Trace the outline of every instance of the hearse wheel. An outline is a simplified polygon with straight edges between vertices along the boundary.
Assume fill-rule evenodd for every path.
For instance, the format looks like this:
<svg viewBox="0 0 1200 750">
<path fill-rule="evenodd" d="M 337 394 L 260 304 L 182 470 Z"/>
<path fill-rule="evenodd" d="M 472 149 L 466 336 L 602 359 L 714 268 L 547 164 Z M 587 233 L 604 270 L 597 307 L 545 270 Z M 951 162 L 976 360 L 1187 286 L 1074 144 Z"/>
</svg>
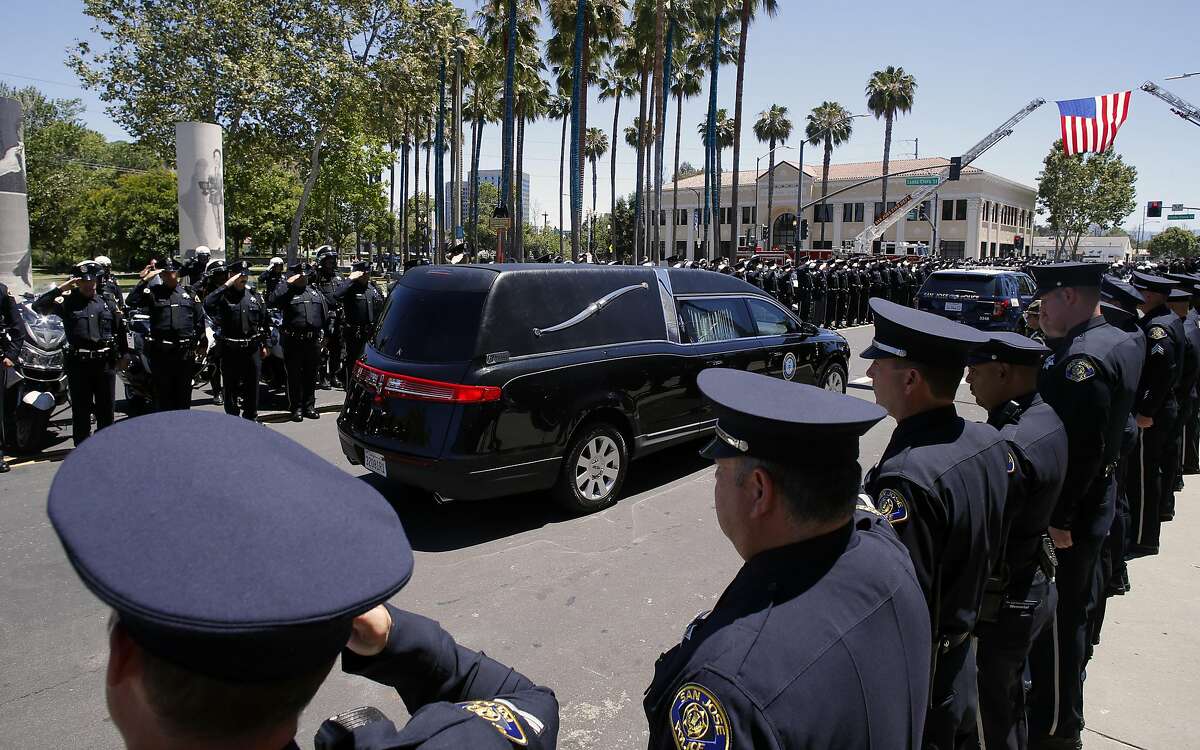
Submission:
<svg viewBox="0 0 1200 750">
<path fill-rule="evenodd" d="M 615 503 L 626 475 L 629 459 L 626 441 L 620 431 L 605 423 L 583 426 L 575 435 L 565 456 L 559 479 L 553 491 L 556 500 L 573 513 L 584 514 L 596 511 Z"/>
<path fill-rule="evenodd" d="M 825 390 L 845 394 L 847 385 L 847 375 L 845 367 L 837 362 L 830 362 L 822 371 L 818 383 L 819 387 Z"/>
</svg>

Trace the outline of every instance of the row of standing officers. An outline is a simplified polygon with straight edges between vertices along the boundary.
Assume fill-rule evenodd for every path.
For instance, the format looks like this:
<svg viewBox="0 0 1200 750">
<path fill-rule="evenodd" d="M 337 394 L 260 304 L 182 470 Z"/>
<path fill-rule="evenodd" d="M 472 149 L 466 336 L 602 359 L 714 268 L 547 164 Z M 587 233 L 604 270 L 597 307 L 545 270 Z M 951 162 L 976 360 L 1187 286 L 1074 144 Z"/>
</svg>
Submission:
<svg viewBox="0 0 1200 750">
<path fill-rule="evenodd" d="M 875 334 L 867 350 L 876 403 L 728 368 L 703 371 L 697 385 L 715 411 L 715 436 L 702 453 L 717 462 L 713 499 L 718 525 L 745 563 L 710 610 L 688 624 L 678 644 L 659 656 L 644 703 L 652 749 L 1081 747 L 1083 674 L 1099 590 L 1101 549 L 1114 531 L 1128 446 L 1165 422 L 1158 389 L 1171 387 L 1178 326 L 1162 314 L 1175 281 L 1137 274 L 1127 292 L 1143 299 L 1140 325 L 1113 326 L 1104 315 L 1124 309 L 1114 293 L 1103 293 L 1102 264 L 1070 263 L 1035 268 L 1042 329 L 1050 345 L 1011 333 L 985 333 L 885 300 L 871 300 Z M 386 604 L 412 574 L 411 552 L 395 514 L 377 493 L 291 443 L 209 414 L 193 414 L 187 424 L 136 419 L 114 428 L 67 459 L 50 494 L 49 516 L 84 584 L 117 612 L 110 641 L 108 706 L 129 746 L 173 746 L 156 740 L 181 737 L 181 746 L 293 747 L 298 715 L 341 653 L 343 670 L 395 687 L 413 718 L 402 727 L 373 711 L 333 719 L 317 738 L 346 748 L 555 747 L 559 706 L 551 690 L 455 641 L 436 623 Z M 186 466 L 206 493 L 165 507 L 155 489 L 119 467 L 119 456 L 143 446 L 183 450 L 182 437 L 215 439 L 214 458 L 233 472 L 216 489 L 200 479 L 205 467 Z M 888 414 L 898 422 L 878 463 L 862 476 L 859 439 Z M 958 415 L 953 402 L 964 371 L 988 422 L 973 423 Z M 181 586 L 171 573 L 183 566 L 197 585 Z M 275 460 L 250 464 L 244 456 L 265 449 Z M 321 539 L 321 556 L 292 540 Z M 265 464 L 274 493 L 258 493 Z M 89 490 L 98 486 L 113 496 L 93 503 Z M 1027 706 L 1023 682 L 1027 664 L 1033 687 Z M 128 537 L 146 540 L 139 548 L 113 542 Z M 159 661 L 170 665 L 171 682 L 161 681 Z"/>
</svg>

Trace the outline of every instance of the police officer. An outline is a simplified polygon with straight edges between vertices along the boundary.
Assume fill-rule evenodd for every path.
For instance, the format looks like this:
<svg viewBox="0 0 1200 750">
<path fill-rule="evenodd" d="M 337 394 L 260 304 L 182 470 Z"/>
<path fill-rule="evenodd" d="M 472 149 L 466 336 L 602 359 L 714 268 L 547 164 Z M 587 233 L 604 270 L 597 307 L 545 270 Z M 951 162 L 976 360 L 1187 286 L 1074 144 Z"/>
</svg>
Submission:
<svg viewBox="0 0 1200 750">
<path fill-rule="evenodd" d="M 1039 635 L 1029 658 L 1032 687 L 1028 704 L 1030 746 L 1036 748 L 1079 748 L 1083 721 L 1083 671 L 1087 658 L 1088 618 L 1099 597 L 1098 561 L 1104 537 L 1111 527 L 1115 512 L 1115 472 L 1120 455 L 1122 435 L 1133 401 L 1143 358 L 1140 338 L 1108 325 L 1100 311 L 1100 284 L 1105 264 L 1073 262 L 1034 267 L 1042 330 L 1053 347 L 1039 374 L 1039 392 L 1062 420 L 1068 436 L 1068 462 L 1066 478 L 1048 528 L 1058 556 L 1056 583 L 1058 598 L 1054 622 Z"/>
<path fill-rule="evenodd" d="M 190 409 L 196 354 L 204 344 L 204 315 L 201 300 L 188 288 L 178 283 L 180 266 L 176 260 L 168 258 L 159 264 L 154 261 L 141 271 L 139 281 L 127 298 L 127 304 L 132 309 L 145 307 L 149 315 L 150 332 L 146 343 L 156 410 Z M 152 283 L 157 278 L 160 283 Z"/>
<path fill-rule="evenodd" d="M 277 256 L 271 258 L 267 269 L 258 278 L 257 287 L 261 294 L 268 295 L 283 281 L 285 263 L 283 259 Z"/>
<path fill-rule="evenodd" d="M 308 278 L 302 263 L 298 262 L 288 267 L 289 276 L 272 293 L 268 300 L 270 305 L 283 311 L 283 319 L 280 334 L 287 374 L 289 407 L 292 421 L 300 421 L 304 418 L 320 419 L 315 407 L 315 391 L 321 358 L 320 345 L 330 320 L 329 306 L 325 296 L 308 284 Z"/>
<path fill-rule="evenodd" d="M 319 370 L 320 387 L 337 386 L 342 371 L 342 348 L 343 340 L 340 310 L 334 297 L 334 293 L 344 280 L 337 270 L 338 255 L 336 250 L 328 246 L 323 246 L 318 251 L 316 260 L 317 266 L 314 272 L 312 282 L 317 291 L 324 295 L 328 304 L 329 314 L 325 339 L 323 343 L 321 364 Z"/>
<path fill-rule="evenodd" d="M 1200 330 L 1189 323 L 1188 318 L 1195 280 L 1176 274 L 1179 286 L 1171 291 L 1167 302 L 1168 306 L 1179 318 L 1183 333 L 1183 359 L 1175 394 L 1179 409 L 1170 445 L 1170 455 L 1175 457 L 1170 466 L 1172 472 L 1168 482 L 1163 483 L 1166 490 L 1164 497 L 1166 502 L 1160 513 L 1163 523 L 1174 519 L 1175 511 L 1175 493 L 1183 490 L 1182 470 L 1183 456 L 1183 446 L 1186 439 L 1187 427 L 1194 415 L 1197 380 L 1200 376 Z"/>
<path fill-rule="evenodd" d="M 1194 475 L 1200 473 L 1200 381 L 1191 396 L 1191 409 L 1184 424 L 1183 439 L 1183 456 L 1181 469 L 1182 475 Z M 1185 321 L 1185 332 L 1189 338 L 1200 345 L 1200 276 L 1195 276 L 1191 306 Z"/>
<path fill-rule="evenodd" d="M 197 298 L 203 301 L 214 291 L 224 285 L 229 275 L 225 262 L 221 260 L 211 260 L 208 264 L 204 275 L 198 284 L 194 285 L 193 292 Z M 208 364 L 211 369 L 210 382 L 214 405 L 220 406 L 224 404 L 224 395 L 222 385 L 223 361 L 223 349 L 214 323 L 214 335 L 216 339 L 215 345 L 210 349 Z"/>
<path fill-rule="evenodd" d="M 213 323 L 220 352 L 227 397 L 224 403 L 225 412 L 233 416 L 239 415 L 239 398 L 241 417 L 250 420 L 257 420 L 262 359 L 266 358 L 267 312 L 265 303 L 258 293 L 247 288 L 249 265 L 244 260 L 228 266 L 228 279 L 205 298 L 204 306 Z"/>
<path fill-rule="evenodd" d="M 98 291 L 104 270 L 98 263 L 87 261 L 79 265 L 74 275 L 66 283 L 51 288 L 34 301 L 35 308 L 52 312 L 61 318 L 66 329 L 67 348 L 64 359 L 72 410 L 72 438 L 76 447 L 91 435 L 91 418 L 95 417 L 98 431 L 109 426 L 114 422 L 115 366 L 127 350 L 123 315 L 111 295 Z"/>
<path fill-rule="evenodd" d="M 660 657 L 644 700 L 652 750 L 760 748 L 912 748 L 918 745 L 928 685 L 928 614 L 909 558 L 884 518 L 872 510 L 855 510 L 861 470 L 858 461 L 860 436 L 885 416 L 883 410 L 862 400 L 744 371 L 712 368 L 699 374 L 698 385 L 717 415 L 716 436 L 701 453 L 717 462 L 715 502 L 718 525 L 745 562 L 712 611 L 691 622 L 679 643 Z"/>
<path fill-rule="evenodd" d="M 1132 557 L 1158 554 L 1162 513 L 1168 509 L 1168 496 L 1172 489 L 1174 453 L 1170 450 L 1179 408 L 1175 392 L 1181 376 L 1186 340 L 1182 321 L 1167 307 L 1166 300 L 1176 283 L 1163 277 L 1133 272 L 1131 284 L 1142 293 L 1146 300 L 1140 307 L 1143 314 L 1140 324 L 1146 337 L 1146 353 L 1134 409 L 1135 416 L 1141 435 L 1134 469 L 1140 493 L 1132 498 L 1133 544 L 1127 554 Z"/>
<path fill-rule="evenodd" d="M 348 384 L 354 364 L 362 354 L 373 332 L 384 305 L 384 298 L 370 277 L 369 263 L 364 260 L 352 264 L 352 271 L 347 280 L 342 282 L 332 296 L 343 310 L 343 335 L 346 347 L 345 367 L 342 377 L 344 383 Z"/>
<path fill-rule="evenodd" d="M 111 259 L 103 255 L 95 257 L 94 262 L 100 265 L 101 269 L 101 276 L 98 281 L 98 290 L 100 294 L 110 296 L 117 304 L 124 314 L 125 306 L 124 296 L 117 281 L 115 279 L 111 270 L 112 263 Z"/>
<path fill-rule="evenodd" d="M 185 262 L 182 267 L 182 276 L 186 285 L 193 287 L 201 281 L 208 267 L 210 261 L 211 253 L 210 249 L 204 245 L 200 245 L 195 248 L 193 257 Z"/>
<path fill-rule="evenodd" d="M 988 341 L 986 334 L 941 317 L 876 298 L 871 303 L 875 318 L 874 340 L 860 356 L 874 360 L 867 373 L 873 380 L 875 400 L 899 422 L 878 464 L 867 473 L 864 488 L 879 510 L 888 517 L 910 553 L 929 608 L 934 652 L 931 667 L 932 681 L 925 723 L 924 747 L 948 750 L 973 737 L 976 726 L 976 662 L 971 640 L 985 583 L 999 554 L 1002 536 L 1002 516 L 1013 460 L 1005 441 L 994 427 L 965 421 L 955 413 L 954 400 L 970 350 Z"/>
<path fill-rule="evenodd" d="M 1046 530 L 1065 477 L 1067 465 L 1067 436 L 1061 421 L 1036 391 L 1042 358 L 1051 351 L 1041 343 L 1015 333 L 992 332 L 990 341 L 970 354 L 967 379 L 976 402 L 988 412 L 987 423 L 1001 431 L 1010 448 L 1015 465 L 1005 503 L 1003 543 L 999 559 L 988 582 L 976 630 L 981 738 L 981 747 L 1021 750 L 1027 746 L 1027 725 L 1025 711 L 1024 668 L 1035 637 L 1052 618 L 1055 608 L 1053 549 Z"/>
<path fill-rule="evenodd" d="M 4 409 L 11 407 L 7 402 L 8 389 L 2 385 L 7 382 L 7 370 L 14 367 L 19 358 L 23 342 L 23 332 L 15 300 L 9 293 L 7 286 L 0 282 L 0 377 L 5 378 L 0 383 L 0 423 L 4 423 Z M 0 440 L 0 474 L 9 472 L 10 468 L 4 459 L 3 448 L 3 440 Z M 0 429 L 1 435 L 4 429 Z"/>
<path fill-rule="evenodd" d="M 292 441 L 227 415 L 198 411 L 180 415 L 151 415 L 120 423 L 98 435 L 63 461 L 48 498 L 48 516 L 65 552 L 86 587 L 110 608 L 105 694 L 112 720 L 128 748 L 294 750 L 299 716 L 341 656 L 342 669 L 396 689 L 413 718 L 400 728 L 377 711 L 340 716 L 320 727 L 318 746 L 374 750 L 392 748 L 552 749 L 558 737 L 558 704 L 552 692 L 486 655 L 459 645 L 433 620 L 384 604 L 408 582 L 413 569 L 412 550 L 401 525 L 382 495 Z M 162 486 L 129 469 L 131 455 L 191 456 L 203 444 L 206 460 L 176 462 L 171 502 L 164 502 Z M 327 502 L 336 496 L 338 512 L 330 514 Z"/>
</svg>

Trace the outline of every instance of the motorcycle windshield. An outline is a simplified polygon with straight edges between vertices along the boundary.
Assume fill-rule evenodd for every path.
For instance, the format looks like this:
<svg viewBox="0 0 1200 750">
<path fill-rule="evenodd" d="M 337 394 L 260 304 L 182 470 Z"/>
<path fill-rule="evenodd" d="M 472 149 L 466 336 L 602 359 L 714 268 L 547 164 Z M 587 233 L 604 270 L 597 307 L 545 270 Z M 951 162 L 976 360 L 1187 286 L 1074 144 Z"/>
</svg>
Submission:
<svg viewBox="0 0 1200 750">
<path fill-rule="evenodd" d="M 55 314 L 42 315 L 35 311 L 30 303 L 22 303 L 17 306 L 25 329 L 25 333 L 28 341 L 39 348 L 47 351 L 60 346 L 65 338 L 65 327 L 61 318 Z"/>
</svg>

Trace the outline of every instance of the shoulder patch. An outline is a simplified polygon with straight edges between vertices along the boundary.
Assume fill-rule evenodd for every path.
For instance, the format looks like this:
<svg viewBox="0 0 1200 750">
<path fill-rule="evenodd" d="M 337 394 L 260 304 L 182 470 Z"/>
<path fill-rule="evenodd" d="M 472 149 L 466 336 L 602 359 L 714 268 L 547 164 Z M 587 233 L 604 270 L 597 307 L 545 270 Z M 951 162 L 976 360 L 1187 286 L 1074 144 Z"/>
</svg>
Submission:
<svg viewBox="0 0 1200 750">
<path fill-rule="evenodd" d="M 1154 325 L 1148 330 L 1147 334 L 1150 339 L 1159 340 L 1167 337 L 1166 329 L 1162 326 L 1158 325 Z"/>
<path fill-rule="evenodd" d="M 1067 365 L 1066 374 L 1067 378 L 1074 382 L 1082 382 L 1094 376 L 1096 372 L 1094 365 L 1085 358 L 1079 358 L 1074 360 Z"/>
<path fill-rule="evenodd" d="M 1056 354 L 1052 353 L 1046 357 L 1043 363 L 1043 369 L 1049 370 L 1054 366 L 1056 358 Z"/>
<path fill-rule="evenodd" d="M 1012 474 L 1016 471 L 1016 464 L 1015 459 L 1011 451 L 1006 453 L 1006 467 L 1007 473 Z"/>
<path fill-rule="evenodd" d="M 889 488 L 881 491 L 877 499 L 876 506 L 879 514 L 887 518 L 890 523 L 894 526 L 908 520 L 908 515 L 907 501 L 902 494 Z"/>
<path fill-rule="evenodd" d="M 514 744 L 521 746 L 528 746 L 528 739 L 513 710 L 504 703 L 497 701 L 472 701 L 455 704 L 459 707 L 475 715 L 491 724 L 494 728 Z"/>
<path fill-rule="evenodd" d="M 677 692 L 670 711 L 671 730 L 677 750 L 730 750 L 734 747 L 731 727 L 724 708 L 716 697 L 707 689 L 696 683 L 689 683 L 682 686 Z"/>
</svg>

